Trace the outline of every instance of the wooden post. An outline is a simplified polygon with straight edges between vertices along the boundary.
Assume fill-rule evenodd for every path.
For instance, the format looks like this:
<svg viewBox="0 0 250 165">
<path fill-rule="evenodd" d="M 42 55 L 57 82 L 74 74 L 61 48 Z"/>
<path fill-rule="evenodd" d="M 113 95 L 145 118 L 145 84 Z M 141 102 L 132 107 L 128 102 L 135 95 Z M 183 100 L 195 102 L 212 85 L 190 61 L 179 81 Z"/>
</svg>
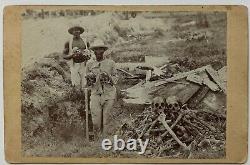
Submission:
<svg viewBox="0 0 250 165">
<path fill-rule="evenodd" d="M 89 142 L 89 106 L 88 105 L 89 101 L 88 92 L 88 88 L 84 88 L 85 100 L 85 110 L 86 122 L 85 120 L 86 124 L 85 128 L 86 126 L 86 142 Z"/>
<path fill-rule="evenodd" d="M 92 118 L 90 106 L 90 102 L 91 90 L 87 88 L 84 88 L 85 102 L 85 116 L 86 114 L 85 118 L 86 122 L 85 120 L 86 124 L 86 140 L 87 142 L 92 141 L 93 141 L 95 137 L 94 136 L 94 131 Z"/>
</svg>

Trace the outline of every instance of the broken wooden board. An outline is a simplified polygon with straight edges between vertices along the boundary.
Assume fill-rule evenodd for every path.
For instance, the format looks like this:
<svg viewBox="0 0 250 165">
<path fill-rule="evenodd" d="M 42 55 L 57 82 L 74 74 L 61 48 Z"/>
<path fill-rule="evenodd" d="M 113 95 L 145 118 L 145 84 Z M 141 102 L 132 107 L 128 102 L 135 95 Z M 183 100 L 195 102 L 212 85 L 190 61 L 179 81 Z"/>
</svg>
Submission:
<svg viewBox="0 0 250 165">
<path fill-rule="evenodd" d="M 125 103 L 130 104 L 149 104 L 151 103 L 151 99 L 148 93 L 148 91 L 152 90 L 152 87 L 154 87 L 154 82 L 146 81 L 148 82 L 142 81 L 134 86 L 125 90 L 120 91 L 126 96 L 123 100 Z"/>
<path fill-rule="evenodd" d="M 209 92 L 207 90 L 215 91 L 219 91 L 220 88 L 206 71 L 207 68 L 211 70 L 211 66 L 208 65 L 197 69 L 187 72 L 177 74 L 170 78 L 162 80 L 150 81 L 144 81 L 134 86 L 123 91 L 127 97 L 122 100 L 126 103 L 137 104 L 150 104 L 152 99 L 156 96 L 160 96 L 166 98 L 170 96 L 177 96 L 180 102 L 185 103 L 192 98 L 194 94 L 198 91 L 201 86 L 207 86 L 205 93 Z M 203 96 L 200 100 L 200 98 L 195 99 L 201 101 L 205 94 L 200 94 L 199 97 Z M 191 104 L 197 104 L 196 102 Z"/>
<path fill-rule="evenodd" d="M 222 86 L 226 87 L 225 88 L 225 92 L 226 91 L 227 83 L 227 66 L 224 66 L 224 67 L 217 71 L 222 84 Z"/>
<path fill-rule="evenodd" d="M 194 94 L 187 102 L 187 104 L 188 104 L 190 108 L 195 108 L 197 105 L 198 104 L 201 102 L 208 92 L 209 91 L 209 87 L 208 87 L 204 85 L 202 86 L 201 86 L 199 90 L 195 93 Z"/>
<path fill-rule="evenodd" d="M 206 96 L 199 105 L 201 109 L 203 109 L 205 111 L 210 111 L 214 113 L 216 112 L 217 113 L 222 114 L 226 114 L 226 98 L 225 94 L 221 92 L 217 92 L 209 91 Z"/>
<path fill-rule="evenodd" d="M 171 81 L 173 81 L 181 79 L 186 77 L 192 74 L 198 73 L 202 72 L 206 70 L 206 68 L 210 67 L 212 66 L 208 65 L 191 71 L 175 74 L 173 77 L 166 79 L 160 80 L 155 83 L 155 86 L 158 86 L 166 84 L 170 82 Z"/>
<path fill-rule="evenodd" d="M 202 77 L 203 81 L 202 84 L 207 86 L 213 91 L 219 91 L 220 89 L 218 85 L 213 81 L 210 79 L 208 73 L 204 71 L 205 72 L 201 72 L 199 75 Z"/>
<path fill-rule="evenodd" d="M 180 102 L 184 104 L 200 87 L 200 85 L 193 83 L 189 83 L 184 79 L 183 79 L 176 81 L 179 83 L 171 82 L 163 86 L 158 86 L 160 87 L 155 88 L 155 90 L 150 93 L 149 93 L 152 97 L 152 98 L 156 96 L 160 96 L 164 98 L 167 98 L 171 96 L 176 96 Z"/>
<path fill-rule="evenodd" d="M 203 72 L 198 75 L 196 74 L 192 74 L 188 76 L 187 76 L 186 80 L 187 80 L 191 82 L 198 83 L 196 84 L 202 85 L 202 84 L 206 85 L 213 91 L 218 91 L 219 89 L 218 85 L 214 83 L 214 82 L 210 80 L 206 72 Z"/>
<path fill-rule="evenodd" d="M 128 75 L 130 77 L 134 77 L 134 75 L 133 74 L 126 71 L 122 69 L 118 68 L 117 71 L 119 71 L 126 75 Z"/>
<path fill-rule="evenodd" d="M 220 78 L 218 72 L 214 70 L 211 66 L 210 66 L 206 68 L 206 72 L 210 75 L 214 82 L 220 87 L 222 91 L 226 94 L 226 87 L 223 83 L 223 82 Z"/>
<path fill-rule="evenodd" d="M 203 82 L 203 78 L 200 76 L 196 74 L 190 74 L 192 75 L 188 75 L 186 79 L 187 80 L 191 82 L 198 83 L 196 84 L 202 85 Z"/>
<path fill-rule="evenodd" d="M 212 91 L 218 91 L 219 89 L 218 85 L 217 85 L 207 77 L 203 79 L 203 84 L 208 86 Z"/>
</svg>

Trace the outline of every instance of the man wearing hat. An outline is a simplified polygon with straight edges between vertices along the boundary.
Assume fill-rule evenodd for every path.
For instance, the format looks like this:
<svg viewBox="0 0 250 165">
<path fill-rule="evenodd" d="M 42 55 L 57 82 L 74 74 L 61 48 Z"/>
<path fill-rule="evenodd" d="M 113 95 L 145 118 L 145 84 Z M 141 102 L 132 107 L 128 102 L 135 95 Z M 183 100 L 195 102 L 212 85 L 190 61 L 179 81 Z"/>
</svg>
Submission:
<svg viewBox="0 0 250 165">
<path fill-rule="evenodd" d="M 102 132 L 104 136 L 107 132 L 107 126 L 109 115 L 112 109 L 114 102 L 116 98 L 116 88 L 114 85 L 117 83 L 118 79 L 116 72 L 115 62 L 113 60 L 104 57 L 104 53 L 108 48 L 102 40 L 96 39 L 91 47 L 95 54 L 95 59 L 87 62 L 86 70 L 86 74 L 87 84 L 91 89 L 90 104 L 90 108 L 92 116 L 93 123 L 95 131 L 99 132 Z"/>
<path fill-rule="evenodd" d="M 82 89 L 86 84 L 85 74 L 86 68 L 86 64 L 87 60 L 91 58 L 91 53 L 88 49 L 89 45 L 84 38 L 80 36 L 84 31 L 84 29 L 82 27 L 78 26 L 74 26 L 70 28 L 69 28 L 68 32 L 72 35 L 73 35 L 73 38 L 69 41 L 65 43 L 64 52 L 63 50 L 64 58 L 64 59 L 68 60 L 68 63 L 70 67 L 72 85 L 78 88 Z"/>
</svg>

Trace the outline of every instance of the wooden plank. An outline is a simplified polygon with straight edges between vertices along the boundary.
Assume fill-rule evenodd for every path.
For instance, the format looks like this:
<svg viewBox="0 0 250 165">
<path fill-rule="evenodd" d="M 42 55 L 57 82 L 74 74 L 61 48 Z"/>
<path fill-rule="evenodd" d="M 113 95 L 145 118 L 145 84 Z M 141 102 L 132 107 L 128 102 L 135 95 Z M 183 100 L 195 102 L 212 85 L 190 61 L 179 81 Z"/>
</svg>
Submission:
<svg viewBox="0 0 250 165">
<path fill-rule="evenodd" d="M 190 74 L 192 75 L 188 75 L 186 79 L 187 80 L 191 82 L 198 83 L 196 84 L 202 85 L 203 81 L 203 78 L 201 76 L 194 74 Z"/>
<path fill-rule="evenodd" d="M 85 109 L 86 115 L 85 113 L 86 117 L 85 119 L 86 125 L 86 142 L 89 142 L 90 140 L 93 141 L 94 139 L 94 135 L 93 124 L 91 112 L 90 107 L 90 100 L 91 90 L 90 90 L 87 88 L 84 89 L 85 99 Z"/>
<path fill-rule="evenodd" d="M 226 93 L 226 87 L 227 86 L 223 85 L 223 83 L 219 76 L 218 72 L 214 70 L 211 66 L 210 66 L 206 68 L 206 71 L 217 85 L 221 88 L 224 93 Z"/>
<path fill-rule="evenodd" d="M 117 70 L 125 74 L 130 76 L 131 77 L 135 77 L 133 74 L 126 71 L 122 69 L 118 68 Z"/>
<path fill-rule="evenodd" d="M 218 91 L 219 89 L 218 85 L 212 81 L 207 77 L 205 79 L 204 77 L 203 84 L 208 86 L 212 91 Z"/>
<path fill-rule="evenodd" d="M 178 80 L 186 77 L 190 75 L 195 73 L 199 73 L 204 71 L 211 65 L 208 65 L 203 67 L 187 72 L 175 74 L 173 77 L 167 79 L 161 80 L 156 83 L 155 82 L 155 86 L 158 86 L 166 84 L 172 81 Z"/>
<path fill-rule="evenodd" d="M 201 102 L 208 92 L 209 91 L 209 87 L 205 85 L 201 86 L 200 88 L 197 92 L 196 91 L 192 97 L 189 97 L 191 98 L 187 101 L 187 105 L 188 104 L 190 108 L 192 108 L 196 107 L 199 102 Z"/>
<path fill-rule="evenodd" d="M 88 144 L 89 140 L 89 114 L 88 116 L 89 112 L 88 99 L 88 88 L 86 88 L 84 89 L 85 99 L 85 109 L 86 115 L 85 114 L 86 117 L 85 121 L 86 123 L 86 127 L 85 125 L 86 129 L 85 127 L 86 131 L 85 133 L 86 137 L 86 141 Z"/>
<path fill-rule="evenodd" d="M 89 109 L 88 114 L 88 121 L 89 125 L 88 123 L 89 135 L 89 140 L 92 141 L 94 140 L 94 132 L 93 123 L 91 111 L 90 106 L 90 101 L 91 91 L 92 90 L 88 89 L 88 111 Z"/>
</svg>

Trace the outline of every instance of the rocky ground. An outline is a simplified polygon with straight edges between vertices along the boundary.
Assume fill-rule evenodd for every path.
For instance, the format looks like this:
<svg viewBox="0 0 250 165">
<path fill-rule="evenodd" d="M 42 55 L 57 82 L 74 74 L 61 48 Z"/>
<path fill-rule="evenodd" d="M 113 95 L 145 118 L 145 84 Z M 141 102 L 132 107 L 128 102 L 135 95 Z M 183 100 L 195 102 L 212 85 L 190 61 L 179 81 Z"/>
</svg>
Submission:
<svg viewBox="0 0 250 165">
<path fill-rule="evenodd" d="M 22 74 L 22 147 L 24 155 L 31 156 L 44 156 L 85 157 L 89 156 L 100 157 L 108 156 L 113 157 L 141 157 L 137 154 L 107 152 L 102 150 L 99 142 L 87 144 L 84 139 L 85 128 L 84 123 L 85 114 L 83 101 L 84 95 L 73 90 L 70 84 L 68 64 L 61 57 L 61 51 L 64 43 L 68 37 L 66 33 L 68 25 L 78 22 L 88 29 L 88 37 L 91 41 L 96 34 L 112 46 L 110 53 L 113 59 L 121 61 L 128 56 L 133 60 L 136 56 L 167 56 L 173 64 L 178 64 L 180 67 L 180 71 L 186 71 L 210 64 L 217 70 L 226 65 L 226 15 L 219 13 L 207 14 L 208 25 L 192 24 L 192 21 L 197 21 L 197 14 L 188 15 L 184 13 L 176 15 L 157 16 L 157 14 L 140 14 L 135 18 L 131 18 L 128 20 L 123 20 L 118 16 L 111 13 L 106 13 L 99 15 L 73 19 L 67 18 L 57 18 L 41 20 L 35 20 L 29 19 L 23 21 L 23 48 L 22 57 L 23 61 Z M 110 128 L 110 136 L 118 131 L 120 126 L 129 119 L 129 115 L 137 115 L 141 113 L 145 107 L 139 106 L 127 107 L 121 100 L 120 94 L 114 108 L 111 113 Z M 116 88 L 123 89 L 129 87 L 138 82 L 121 79 Z M 91 21 L 94 16 L 97 21 Z M 216 155 L 225 156 L 220 153 Z M 206 155 L 201 156 L 205 159 Z M 50 42 L 55 40 L 58 42 Z"/>
</svg>

